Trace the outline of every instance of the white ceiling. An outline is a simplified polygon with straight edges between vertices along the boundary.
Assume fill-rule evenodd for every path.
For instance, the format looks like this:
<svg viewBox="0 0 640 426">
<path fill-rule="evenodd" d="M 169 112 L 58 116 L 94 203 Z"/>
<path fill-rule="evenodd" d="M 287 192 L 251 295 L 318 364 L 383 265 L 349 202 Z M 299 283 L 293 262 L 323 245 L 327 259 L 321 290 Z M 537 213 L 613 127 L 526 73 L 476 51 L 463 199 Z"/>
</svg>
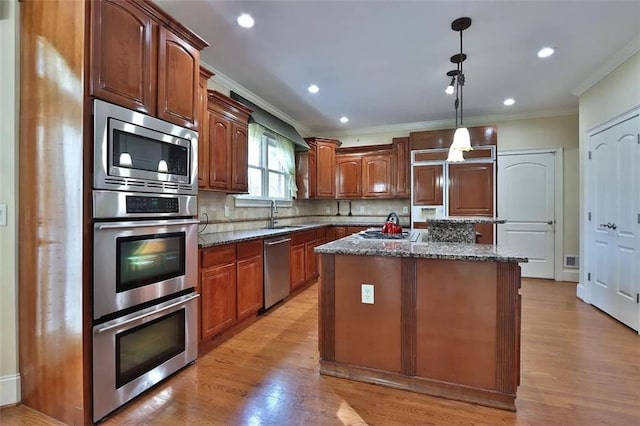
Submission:
<svg viewBox="0 0 640 426">
<path fill-rule="evenodd" d="M 407 123 L 454 120 L 453 97 L 443 93 L 450 80 L 444 74 L 455 67 L 448 58 L 459 51 L 459 35 L 450 28 L 451 21 L 466 15 L 474 21 L 463 34 L 464 50 L 468 57 L 465 63 L 464 114 L 469 117 L 536 114 L 577 109 L 578 98 L 572 93 L 616 53 L 635 45 L 640 33 L 640 1 L 294 1 L 269 1 L 158 0 L 159 6 L 212 44 L 202 52 L 202 61 L 294 120 L 294 124 L 313 135 L 351 133 L 358 129 Z M 240 13 L 250 13 L 256 21 L 254 28 L 244 30 L 235 21 Z M 535 54 L 543 45 L 556 48 L 555 56 L 542 60 Z M 306 91 L 311 82 L 320 86 L 320 93 L 313 95 Z M 508 96 L 517 100 L 514 106 L 506 107 L 501 103 Z M 338 120 L 343 114 L 351 118 L 349 123 L 341 124 Z"/>
</svg>

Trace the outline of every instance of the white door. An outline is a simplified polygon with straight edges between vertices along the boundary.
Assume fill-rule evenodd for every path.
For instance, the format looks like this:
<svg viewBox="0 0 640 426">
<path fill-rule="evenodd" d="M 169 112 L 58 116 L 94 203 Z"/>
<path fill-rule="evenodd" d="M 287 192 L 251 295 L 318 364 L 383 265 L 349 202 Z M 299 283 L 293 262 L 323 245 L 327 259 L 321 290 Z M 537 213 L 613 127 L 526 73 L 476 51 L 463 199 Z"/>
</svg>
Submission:
<svg viewBox="0 0 640 426">
<path fill-rule="evenodd" d="M 587 271 L 591 278 L 591 303 L 637 331 L 640 325 L 640 311 L 638 303 L 638 228 L 640 220 L 640 211 L 638 203 L 640 196 L 639 174 L 637 170 L 640 159 L 640 118 L 636 115 L 630 118 L 590 137 L 590 152 L 591 158 L 588 162 L 591 203 L 589 226 L 590 250 L 590 260 Z"/>
<path fill-rule="evenodd" d="M 511 251 L 528 258 L 529 262 L 520 264 L 523 277 L 547 278 L 554 279 L 555 239 L 555 152 L 550 152 L 521 154 L 511 153 L 498 155 L 497 192 L 498 218 L 506 220 L 506 224 L 499 224 L 497 242 Z"/>
</svg>

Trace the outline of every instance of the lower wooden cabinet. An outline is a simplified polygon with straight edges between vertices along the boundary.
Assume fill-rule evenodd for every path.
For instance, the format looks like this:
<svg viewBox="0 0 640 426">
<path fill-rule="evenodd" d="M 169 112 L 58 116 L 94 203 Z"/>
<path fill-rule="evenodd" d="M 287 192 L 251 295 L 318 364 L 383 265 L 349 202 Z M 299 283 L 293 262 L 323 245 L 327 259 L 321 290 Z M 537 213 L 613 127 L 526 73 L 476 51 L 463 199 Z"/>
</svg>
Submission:
<svg viewBox="0 0 640 426">
<path fill-rule="evenodd" d="M 223 331 L 234 323 L 237 319 L 236 310 L 236 265 L 234 261 L 233 263 L 225 264 L 211 268 L 202 273 L 200 295 L 201 293 L 201 339 L 209 338 Z"/>
<path fill-rule="evenodd" d="M 290 289 L 292 290 L 303 284 L 305 280 L 305 247 L 304 243 L 293 246 L 292 244 L 290 251 Z"/>
<path fill-rule="evenodd" d="M 201 296 L 200 317 L 200 340 L 209 339 L 233 326 L 237 322 L 258 312 L 263 307 L 263 239 L 208 248 L 200 250 L 200 292 Z"/>
</svg>

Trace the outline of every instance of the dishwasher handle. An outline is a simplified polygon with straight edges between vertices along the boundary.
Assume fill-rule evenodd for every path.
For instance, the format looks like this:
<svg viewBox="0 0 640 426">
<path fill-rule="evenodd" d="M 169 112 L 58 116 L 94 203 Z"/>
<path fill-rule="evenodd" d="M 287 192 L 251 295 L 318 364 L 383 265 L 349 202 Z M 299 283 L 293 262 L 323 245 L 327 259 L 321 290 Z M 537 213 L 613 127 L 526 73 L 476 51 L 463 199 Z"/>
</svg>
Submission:
<svg viewBox="0 0 640 426">
<path fill-rule="evenodd" d="M 275 241 L 266 241 L 265 244 L 266 246 L 270 246 L 277 245 L 291 241 L 291 238 L 287 238 L 283 239 Z"/>
</svg>

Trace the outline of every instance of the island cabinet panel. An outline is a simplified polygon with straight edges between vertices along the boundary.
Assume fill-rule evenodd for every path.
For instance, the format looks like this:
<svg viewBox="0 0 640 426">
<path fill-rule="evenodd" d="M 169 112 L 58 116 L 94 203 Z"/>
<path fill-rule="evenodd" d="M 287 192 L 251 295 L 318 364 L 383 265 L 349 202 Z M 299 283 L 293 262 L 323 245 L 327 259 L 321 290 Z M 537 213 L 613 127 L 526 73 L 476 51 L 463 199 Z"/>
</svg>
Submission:
<svg viewBox="0 0 640 426">
<path fill-rule="evenodd" d="M 416 375 L 442 381 L 491 390 L 496 390 L 496 323 L 497 265 L 493 262 L 455 261 L 434 259 L 428 262 L 417 262 L 417 284 Z"/>
<path fill-rule="evenodd" d="M 361 197 L 362 193 L 361 180 L 362 182 L 362 159 L 360 156 L 344 155 L 338 155 L 336 158 L 336 199 L 357 198 Z"/>
<path fill-rule="evenodd" d="M 392 194 L 392 160 L 391 151 L 386 154 L 376 154 L 363 156 L 362 161 L 362 196 L 366 198 L 377 197 L 390 197 Z"/>
<path fill-rule="evenodd" d="M 120 1 L 102 0 L 94 3 L 92 10 L 92 24 L 91 75 L 90 94 L 116 104 L 151 115 L 155 114 L 156 106 L 156 93 L 154 89 L 156 78 L 156 51 L 154 33 L 154 24 L 150 16 L 131 3 Z"/>
<path fill-rule="evenodd" d="M 466 215 L 481 216 L 493 216 L 493 195 L 494 191 L 493 180 L 493 163 L 467 163 L 463 164 L 453 164 L 449 165 L 449 215 L 454 216 Z"/>
<path fill-rule="evenodd" d="M 198 50 L 166 28 L 160 26 L 159 31 L 158 56 L 158 117 L 184 127 L 197 127 L 198 105 L 199 70 L 200 54 Z"/>
<path fill-rule="evenodd" d="M 413 171 L 414 175 L 413 179 L 414 201 L 414 205 L 443 205 L 443 166 L 439 164 L 433 165 L 414 166 Z"/>
<path fill-rule="evenodd" d="M 341 272 L 335 274 L 335 362 L 344 363 L 395 372 L 401 372 L 401 284 L 399 279 L 401 270 L 401 258 L 337 255 L 335 259 L 335 270 Z M 363 304 L 361 300 L 361 287 L 363 283 L 373 284 L 374 288 L 374 304 Z"/>
</svg>

